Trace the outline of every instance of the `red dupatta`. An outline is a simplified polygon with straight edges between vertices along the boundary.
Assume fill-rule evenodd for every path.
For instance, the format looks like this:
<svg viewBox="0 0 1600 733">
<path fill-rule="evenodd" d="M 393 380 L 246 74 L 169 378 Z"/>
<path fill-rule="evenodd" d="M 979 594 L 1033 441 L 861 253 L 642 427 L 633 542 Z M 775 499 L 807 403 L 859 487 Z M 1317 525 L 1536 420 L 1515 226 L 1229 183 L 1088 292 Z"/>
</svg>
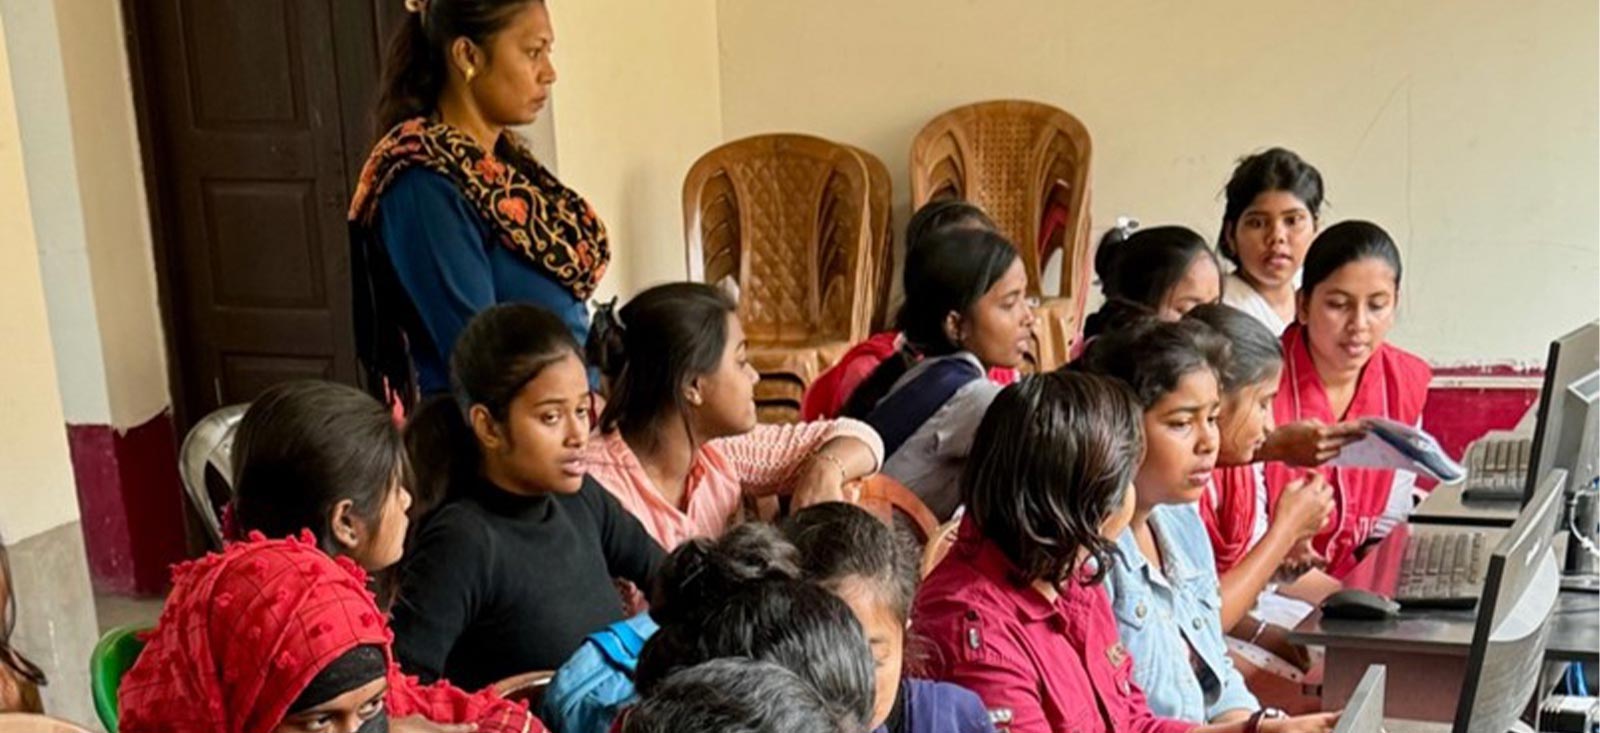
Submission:
<svg viewBox="0 0 1600 733">
<path fill-rule="evenodd" d="M 1275 422 L 1280 425 L 1313 418 L 1328 424 L 1366 417 L 1383 417 L 1413 426 L 1419 422 L 1433 372 L 1423 360 L 1385 342 L 1378 347 L 1361 372 L 1352 401 L 1344 415 L 1334 415 L 1311 355 L 1303 324 L 1294 323 L 1281 336 L 1286 363 L 1274 407 Z M 1356 549 L 1373 536 L 1379 517 L 1384 513 L 1395 478 L 1394 470 L 1324 466 L 1313 469 L 1325 476 L 1333 490 L 1336 508 L 1331 520 L 1313 540 L 1313 545 L 1328 561 L 1328 572 L 1339 579 L 1357 564 Z M 1269 500 L 1274 504 L 1286 486 L 1309 471 L 1274 462 L 1265 467 Z"/>
<path fill-rule="evenodd" d="M 1198 507 L 1213 549 L 1216 568 L 1219 575 L 1235 566 L 1251 548 L 1257 513 L 1265 510 L 1257 507 L 1257 466 L 1253 464 L 1232 466 L 1219 466 L 1212 473 L 1211 483 L 1201 495 Z"/>
</svg>

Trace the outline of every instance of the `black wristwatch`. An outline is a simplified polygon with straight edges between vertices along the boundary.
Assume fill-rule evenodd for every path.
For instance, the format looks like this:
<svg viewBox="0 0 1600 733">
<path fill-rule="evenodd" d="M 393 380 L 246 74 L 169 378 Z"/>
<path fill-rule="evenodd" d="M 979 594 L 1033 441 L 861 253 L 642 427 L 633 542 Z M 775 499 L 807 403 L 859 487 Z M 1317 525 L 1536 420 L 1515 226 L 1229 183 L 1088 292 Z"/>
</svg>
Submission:
<svg viewBox="0 0 1600 733">
<path fill-rule="evenodd" d="M 1245 733 L 1259 733 L 1262 721 L 1272 719 L 1281 719 L 1289 717 L 1283 710 L 1275 708 L 1267 707 L 1259 710 L 1252 714 L 1245 727 Z"/>
</svg>

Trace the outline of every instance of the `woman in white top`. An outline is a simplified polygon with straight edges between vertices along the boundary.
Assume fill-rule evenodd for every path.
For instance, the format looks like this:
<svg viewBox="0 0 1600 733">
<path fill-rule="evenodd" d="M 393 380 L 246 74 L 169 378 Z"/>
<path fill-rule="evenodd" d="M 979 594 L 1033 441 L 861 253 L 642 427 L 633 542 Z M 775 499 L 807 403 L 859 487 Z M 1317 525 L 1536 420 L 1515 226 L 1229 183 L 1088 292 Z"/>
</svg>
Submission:
<svg viewBox="0 0 1600 733">
<path fill-rule="evenodd" d="M 1234 271 L 1224 279 L 1223 302 L 1256 317 L 1275 334 L 1281 334 L 1295 318 L 1295 296 L 1302 264 L 1317 229 L 1324 194 L 1321 173 L 1290 150 L 1273 148 L 1241 159 L 1226 187 L 1226 205 L 1218 242 L 1221 253 L 1234 265 Z"/>
</svg>

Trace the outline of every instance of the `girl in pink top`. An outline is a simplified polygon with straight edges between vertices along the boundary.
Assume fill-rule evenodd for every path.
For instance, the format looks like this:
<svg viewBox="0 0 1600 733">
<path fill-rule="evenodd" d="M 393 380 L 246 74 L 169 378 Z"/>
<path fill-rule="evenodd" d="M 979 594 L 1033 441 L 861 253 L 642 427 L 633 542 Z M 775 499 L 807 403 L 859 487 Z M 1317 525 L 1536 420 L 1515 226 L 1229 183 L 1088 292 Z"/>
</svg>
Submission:
<svg viewBox="0 0 1600 733">
<path fill-rule="evenodd" d="M 721 290 L 700 283 L 673 283 L 647 289 L 614 315 L 604 308 L 597 316 L 589 356 L 609 379 L 612 394 L 601 418 L 600 435 L 588 444 L 586 455 L 588 473 L 616 497 L 663 547 L 671 548 L 691 537 L 721 535 L 746 495 L 792 494 L 796 508 L 823 501 L 844 499 L 844 484 L 877 471 L 884 453 L 877 434 L 862 422 L 846 419 L 784 425 L 757 425 L 753 390 L 758 377 L 746 360 L 746 340 L 734 301 Z"/>
</svg>

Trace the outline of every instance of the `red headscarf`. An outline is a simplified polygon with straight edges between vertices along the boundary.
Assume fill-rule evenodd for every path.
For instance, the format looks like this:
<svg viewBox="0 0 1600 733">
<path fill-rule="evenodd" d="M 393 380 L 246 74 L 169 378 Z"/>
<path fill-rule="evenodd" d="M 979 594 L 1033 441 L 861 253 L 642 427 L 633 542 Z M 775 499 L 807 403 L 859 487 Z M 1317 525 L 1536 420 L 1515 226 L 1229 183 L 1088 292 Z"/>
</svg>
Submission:
<svg viewBox="0 0 1600 733">
<path fill-rule="evenodd" d="M 1281 337 L 1286 361 L 1279 392 L 1274 403 L 1274 416 L 1278 425 L 1313 418 L 1329 423 L 1366 417 L 1383 417 L 1412 426 L 1419 423 L 1431 377 L 1431 368 L 1421 359 L 1387 343 L 1380 345 L 1362 369 L 1353 399 L 1344 415 L 1334 415 L 1311 355 L 1303 324 L 1292 324 Z M 1336 508 L 1333 518 L 1313 540 L 1313 547 L 1328 560 L 1328 572 L 1340 579 L 1358 563 L 1354 551 L 1370 538 L 1386 507 L 1395 478 L 1394 470 L 1324 466 L 1314 470 L 1325 476 L 1333 490 Z M 1274 503 L 1289 483 L 1307 474 L 1307 470 L 1272 462 L 1265 469 L 1270 503 Z"/>
<path fill-rule="evenodd" d="M 127 733 L 269 733 L 282 722 L 290 706 L 321 670 L 350 650 L 363 645 L 379 645 L 389 660 L 387 708 L 392 719 L 420 715 L 439 723 L 478 723 L 480 733 L 530 733 L 544 729 L 523 704 L 506 701 L 487 692 L 471 695 L 445 684 L 423 687 L 399 671 L 389 650 L 393 635 L 366 586 L 366 574 L 347 558 L 332 559 L 318 549 L 308 532 L 298 539 L 268 540 L 253 532 L 248 541 L 231 544 L 223 551 L 175 568 L 174 588 L 142 654 L 120 684 L 120 729 Z"/>
</svg>

